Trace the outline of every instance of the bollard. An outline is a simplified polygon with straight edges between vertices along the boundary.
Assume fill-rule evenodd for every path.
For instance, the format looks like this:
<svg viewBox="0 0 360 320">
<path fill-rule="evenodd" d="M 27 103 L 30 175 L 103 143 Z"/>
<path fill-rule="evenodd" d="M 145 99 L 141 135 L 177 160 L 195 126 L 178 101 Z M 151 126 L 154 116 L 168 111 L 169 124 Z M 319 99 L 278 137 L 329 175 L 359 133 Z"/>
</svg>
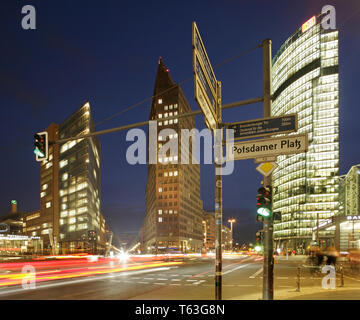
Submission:
<svg viewBox="0 0 360 320">
<path fill-rule="evenodd" d="M 296 283 L 297 285 L 296 292 L 300 292 L 300 280 L 301 272 L 301 268 L 302 267 L 298 266 L 297 271 L 297 283 Z"/>
<path fill-rule="evenodd" d="M 344 287 L 344 276 L 343 267 L 341 264 L 340 269 L 340 287 Z"/>
</svg>

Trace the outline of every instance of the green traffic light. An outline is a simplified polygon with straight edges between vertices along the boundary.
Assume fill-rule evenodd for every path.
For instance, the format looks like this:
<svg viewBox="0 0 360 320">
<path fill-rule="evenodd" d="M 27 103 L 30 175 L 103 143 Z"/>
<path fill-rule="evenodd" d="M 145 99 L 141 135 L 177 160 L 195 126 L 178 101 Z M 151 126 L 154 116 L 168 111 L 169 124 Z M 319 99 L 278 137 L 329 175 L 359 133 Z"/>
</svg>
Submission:
<svg viewBox="0 0 360 320">
<path fill-rule="evenodd" d="M 258 210 L 257 208 L 257 213 L 262 216 L 266 217 L 270 216 L 271 212 L 271 210 L 267 208 L 261 207 Z"/>
<path fill-rule="evenodd" d="M 34 154 L 40 157 L 44 157 L 45 156 L 44 153 L 43 153 L 37 148 L 35 149 L 34 150 Z"/>
</svg>

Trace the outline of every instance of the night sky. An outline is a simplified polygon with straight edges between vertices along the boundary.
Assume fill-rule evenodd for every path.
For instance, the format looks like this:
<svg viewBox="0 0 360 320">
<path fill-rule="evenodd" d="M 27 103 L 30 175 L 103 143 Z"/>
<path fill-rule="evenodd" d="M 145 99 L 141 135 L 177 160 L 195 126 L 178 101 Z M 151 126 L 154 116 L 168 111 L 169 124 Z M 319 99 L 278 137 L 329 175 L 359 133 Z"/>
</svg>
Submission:
<svg viewBox="0 0 360 320">
<path fill-rule="evenodd" d="M 179 83 L 192 76 L 192 21 L 196 21 L 211 61 L 214 66 L 262 42 L 266 38 L 272 39 L 273 56 L 284 41 L 304 22 L 314 15 L 320 13 L 323 5 L 330 4 L 336 7 L 336 23 L 339 31 L 340 113 L 340 174 L 345 174 L 352 165 L 360 163 L 359 132 L 360 106 L 359 100 L 360 4 L 359 0 L 323 1 L 260 1 L 256 0 L 190 1 L 150 1 L 146 0 L 130 1 L 106 0 L 99 1 L 69 0 L 29 0 L 25 1 L 3 0 L 0 5 L 0 25 L 1 41 L 0 64 L 1 142 L 3 153 L 1 157 L 0 215 L 10 211 L 10 200 L 16 199 L 20 211 L 38 211 L 40 187 L 39 165 L 33 153 L 33 134 L 44 130 L 52 122 L 59 123 L 89 100 L 95 124 L 147 98 L 148 101 L 130 111 L 96 126 L 97 131 L 148 119 L 158 60 L 161 55 L 175 82 Z M 145 214 L 145 188 L 147 177 L 147 165 L 127 165 L 125 154 L 130 142 L 125 142 L 126 131 L 101 136 L 102 212 L 115 233 L 138 231 Z M 256 171 L 253 160 L 236 161 L 234 174 L 223 178 L 224 221 L 233 216 L 239 221 L 234 225 L 235 239 L 242 242 L 254 239 L 254 233 L 262 226 L 255 221 L 256 192 L 263 177 Z M 262 96 L 262 49 L 258 49 L 242 57 L 214 69 L 218 81 L 222 81 L 223 104 Z M 201 165 L 201 194 L 205 210 L 214 210 L 214 165 Z M 261 118 L 263 110 L 262 103 L 223 111 L 223 122 L 231 122 Z M 37 30 L 23 30 L 21 26 L 21 8 L 28 3 L 36 8 Z M 192 108 L 199 109 L 194 99 L 193 82 L 189 81 L 181 86 Z M 198 116 L 195 123 L 198 129 L 204 128 L 202 116 Z"/>
</svg>

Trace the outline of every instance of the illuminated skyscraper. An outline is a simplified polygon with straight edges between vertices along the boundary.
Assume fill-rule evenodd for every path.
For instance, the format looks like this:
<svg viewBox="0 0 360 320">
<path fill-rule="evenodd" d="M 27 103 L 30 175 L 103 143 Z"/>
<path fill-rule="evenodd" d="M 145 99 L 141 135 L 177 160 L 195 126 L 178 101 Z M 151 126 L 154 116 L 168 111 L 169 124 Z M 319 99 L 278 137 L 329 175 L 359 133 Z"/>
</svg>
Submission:
<svg viewBox="0 0 360 320">
<path fill-rule="evenodd" d="M 148 177 L 146 189 L 146 215 L 143 225 L 142 239 L 145 251 L 159 252 L 173 250 L 200 252 L 203 245 L 202 216 L 202 202 L 200 198 L 200 164 L 180 164 L 180 152 L 174 157 L 169 154 L 165 156 L 157 155 L 157 164 L 148 164 Z M 180 129 L 191 129 L 195 128 L 195 121 L 193 117 L 187 117 L 169 120 L 166 118 L 192 111 L 180 86 L 174 83 L 168 70 L 160 58 L 156 78 L 153 99 L 150 112 L 150 120 L 157 120 L 157 133 L 158 141 L 156 146 L 158 150 L 171 139 L 177 139 L 179 151 L 181 143 Z M 164 129 L 173 129 L 173 134 L 167 135 L 160 133 Z M 191 148 L 189 154 L 189 159 L 193 158 Z"/>
<path fill-rule="evenodd" d="M 100 200 L 100 144 L 97 137 L 73 140 L 60 144 L 50 142 L 62 139 L 83 135 L 94 130 L 89 103 L 86 103 L 60 125 L 52 124 L 46 130 L 49 135 L 49 159 L 41 162 L 40 171 L 40 211 L 26 217 L 26 232 L 32 236 L 41 236 L 44 241 L 45 249 L 50 245 L 59 252 L 73 252 L 79 249 L 89 249 L 88 230 L 96 230 L 97 242 L 100 242 L 101 227 Z"/>
<path fill-rule="evenodd" d="M 59 232 L 59 241 L 62 248 L 70 249 L 83 248 L 87 246 L 88 232 L 92 230 L 96 231 L 96 237 L 98 242 L 100 238 L 100 144 L 97 136 L 86 139 L 71 140 L 59 146 L 59 203 L 60 207 Z M 94 131 L 94 125 L 91 115 L 89 103 L 85 103 L 82 107 L 69 117 L 59 127 L 59 138 L 62 139 L 86 134 Z"/>
<path fill-rule="evenodd" d="M 321 23 L 322 15 L 312 17 L 306 22 L 291 36 L 283 44 L 273 59 L 273 93 L 272 116 L 277 116 L 296 113 L 298 117 L 298 131 L 291 134 L 307 133 L 309 140 L 309 148 L 307 152 L 293 155 L 279 156 L 277 160 L 278 167 L 273 174 L 273 185 L 274 189 L 273 206 L 274 211 L 281 212 L 281 222 L 274 224 L 274 238 L 278 246 L 297 249 L 306 249 L 312 240 L 323 239 L 321 234 L 314 234 L 313 229 L 322 220 L 338 214 L 339 160 L 339 115 L 338 108 L 339 94 L 338 71 L 338 30 L 323 30 Z"/>
</svg>

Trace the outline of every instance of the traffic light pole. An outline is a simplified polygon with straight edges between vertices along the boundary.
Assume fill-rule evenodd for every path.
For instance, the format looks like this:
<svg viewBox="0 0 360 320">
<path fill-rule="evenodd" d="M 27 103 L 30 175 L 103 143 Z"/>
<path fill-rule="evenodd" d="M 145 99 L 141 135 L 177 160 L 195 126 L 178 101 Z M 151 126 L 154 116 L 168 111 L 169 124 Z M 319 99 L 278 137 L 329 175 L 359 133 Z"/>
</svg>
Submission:
<svg viewBox="0 0 360 320">
<path fill-rule="evenodd" d="M 273 300 L 273 268 L 274 264 L 273 251 L 273 214 L 271 213 L 269 217 L 264 217 L 263 225 L 264 235 L 264 251 L 263 274 L 263 300 Z M 263 48 L 263 70 L 264 92 L 263 100 L 264 110 L 264 117 L 270 117 L 271 115 L 272 99 L 271 95 L 272 81 L 272 66 L 271 39 L 265 39 L 262 44 Z M 264 187 L 271 186 L 272 182 L 272 176 L 270 175 L 264 177 Z M 272 203 L 271 208 L 272 210 Z M 271 197 L 272 200 L 272 194 Z"/>
</svg>

